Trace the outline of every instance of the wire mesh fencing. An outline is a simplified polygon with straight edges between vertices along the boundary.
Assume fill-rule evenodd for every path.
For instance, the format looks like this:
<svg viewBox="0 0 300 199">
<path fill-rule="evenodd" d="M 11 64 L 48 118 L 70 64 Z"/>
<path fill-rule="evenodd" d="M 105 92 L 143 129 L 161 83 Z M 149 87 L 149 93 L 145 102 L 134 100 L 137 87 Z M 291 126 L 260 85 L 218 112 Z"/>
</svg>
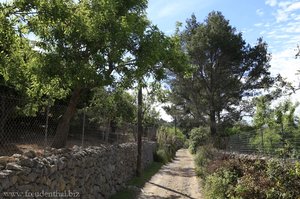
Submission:
<svg viewBox="0 0 300 199">
<path fill-rule="evenodd" d="M 300 137 L 297 133 L 293 133 L 273 131 L 268 130 L 264 129 L 256 130 L 245 132 L 241 132 L 237 134 L 230 136 L 224 140 L 225 146 L 224 150 L 228 152 L 240 153 L 245 154 L 252 154 L 264 156 L 285 158 L 294 159 L 300 159 Z"/>
<path fill-rule="evenodd" d="M 55 138 L 56 130 L 62 116 L 66 109 L 66 106 L 57 105 L 51 106 L 42 105 L 38 106 L 33 103 L 31 104 L 24 100 L 12 97 L 0 96 L 0 156 L 8 156 L 17 153 L 21 154 L 27 151 L 34 150 L 35 152 L 43 154 L 46 150 L 50 148 L 52 143 Z M 134 142 L 137 137 L 137 124 L 122 123 L 112 125 L 112 123 L 101 123 L 93 121 L 92 118 L 88 117 L 85 111 L 78 111 L 70 123 L 70 125 L 66 147 L 72 147 L 76 145 L 84 147 L 93 146 L 97 146 L 103 144 L 112 144 L 128 142 Z M 144 127 L 143 135 L 143 139 L 154 140 L 156 136 L 156 127 L 148 126 L 150 127 Z"/>
</svg>

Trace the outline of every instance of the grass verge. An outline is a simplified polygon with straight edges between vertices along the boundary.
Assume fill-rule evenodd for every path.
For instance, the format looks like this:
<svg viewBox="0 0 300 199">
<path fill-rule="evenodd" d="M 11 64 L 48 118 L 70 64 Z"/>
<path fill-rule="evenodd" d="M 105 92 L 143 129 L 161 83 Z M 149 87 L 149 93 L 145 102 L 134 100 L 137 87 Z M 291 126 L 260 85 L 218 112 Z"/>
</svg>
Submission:
<svg viewBox="0 0 300 199">
<path fill-rule="evenodd" d="M 127 185 L 130 186 L 135 186 L 139 188 L 142 188 L 146 182 L 150 180 L 153 175 L 157 173 L 160 169 L 162 167 L 163 163 L 158 162 L 154 162 L 145 170 L 144 171 L 140 177 L 135 177 L 128 182 Z M 133 190 L 126 188 L 125 189 L 118 192 L 114 195 L 109 198 L 111 199 L 134 199 L 135 197 L 136 192 Z"/>
</svg>

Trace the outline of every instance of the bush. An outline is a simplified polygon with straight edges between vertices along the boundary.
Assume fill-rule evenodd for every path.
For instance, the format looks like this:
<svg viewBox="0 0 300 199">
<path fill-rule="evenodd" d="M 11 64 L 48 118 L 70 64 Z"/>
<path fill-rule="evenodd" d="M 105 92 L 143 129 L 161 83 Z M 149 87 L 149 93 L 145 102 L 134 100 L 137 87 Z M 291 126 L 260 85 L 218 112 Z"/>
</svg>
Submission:
<svg viewBox="0 0 300 199">
<path fill-rule="evenodd" d="M 197 164 L 201 165 L 202 164 L 206 166 L 202 167 L 199 167 L 204 179 L 205 186 L 203 187 L 208 198 L 235 198 L 233 199 L 241 198 L 245 199 L 260 198 L 280 198 L 285 199 L 300 198 L 300 162 L 295 163 L 276 160 L 260 160 L 250 159 L 246 157 L 241 158 L 237 157 L 233 158 L 228 156 L 224 156 L 219 159 L 213 159 L 207 164 L 206 160 L 202 158 L 201 152 L 197 152 L 196 159 Z"/>
<path fill-rule="evenodd" d="M 206 170 L 206 165 L 213 159 L 215 151 L 213 149 L 212 145 L 208 145 L 198 148 L 198 149 L 195 156 L 196 172 L 196 174 L 204 179 L 205 179 L 207 171 Z"/>
<path fill-rule="evenodd" d="M 268 162 L 267 166 L 267 170 L 266 172 L 269 178 L 273 183 L 273 185 L 267 192 L 268 198 L 299 198 L 300 196 L 300 165 L 299 161 L 294 164 L 280 161 L 276 160 L 272 160 Z"/>
<path fill-rule="evenodd" d="M 201 166 L 205 166 L 214 156 L 214 154 L 213 149 L 211 145 L 206 145 L 208 146 L 204 146 L 200 148 L 199 149 L 196 153 L 195 160 L 196 165 Z"/>
<path fill-rule="evenodd" d="M 191 130 L 190 137 L 190 144 L 189 148 L 191 152 L 191 153 L 195 154 L 198 147 L 201 146 L 205 145 L 207 143 L 209 136 L 209 132 L 208 128 L 202 127 L 198 127 L 200 128 L 195 128 Z"/>
<path fill-rule="evenodd" d="M 229 198 L 229 193 L 232 188 L 233 188 L 237 181 L 237 175 L 232 171 L 226 169 L 222 169 L 208 176 L 205 182 L 204 192 L 207 198 L 218 199 L 224 199 Z"/>
<path fill-rule="evenodd" d="M 155 157 L 159 162 L 166 163 L 172 160 L 172 159 L 175 155 L 177 150 L 183 147 L 185 142 L 186 142 L 186 139 L 183 133 L 178 129 L 173 128 L 169 127 L 161 127 L 158 132 L 157 137 L 158 145 L 158 149 L 155 155 Z"/>
<path fill-rule="evenodd" d="M 165 150 L 163 149 L 159 149 L 159 151 L 158 149 L 154 155 L 154 161 L 163 163 L 165 164 L 172 160 L 173 156 L 173 154 L 171 154 Z"/>
</svg>

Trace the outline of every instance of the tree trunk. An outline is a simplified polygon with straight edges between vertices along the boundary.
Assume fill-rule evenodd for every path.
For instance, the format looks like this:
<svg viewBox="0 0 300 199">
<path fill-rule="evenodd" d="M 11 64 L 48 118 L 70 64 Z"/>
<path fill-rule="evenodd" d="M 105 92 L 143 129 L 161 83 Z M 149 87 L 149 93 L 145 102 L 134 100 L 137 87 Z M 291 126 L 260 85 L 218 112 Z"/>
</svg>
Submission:
<svg viewBox="0 0 300 199">
<path fill-rule="evenodd" d="M 82 88 L 78 87 L 76 88 L 75 88 L 73 92 L 66 111 L 65 112 L 60 120 L 56 130 L 56 134 L 55 135 L 54 140 L 51 146 L 55 148 L 62 148 L 66 146 L 66 143 L 69 131 L 70 125 L 70 121 L 74 115 L 76 111 L 76 107 L 79 101 Z"/>
<path fill-rule="evenodd" d="M 111 124 L 110 126 L 111 120 L 109 119 L 107 123 L 107 125 L 105 137 L 105 142 L 108 143 L 109 141 L 109 136 L 111 129 Z"/>
<path fill-rule="evenodd" d="M 216 121 L 216 112 L 213 110 L 211 110 L 210 113 L 210 129 L 211 135 L 213 139 L 215 138 L 217 134 Z"/>
<path fill-rule="evenodd" d="M 138 177 L 139 176 L 141 175 L 142 165 L 142 133 L 143 129 L 142 124 L 142 97 L 143 99 L 142 92 L 142 88 L 141 84 L 139 84 L 138 93 L 138 114 L 137 118 L 138 128 L 138 133 L 137 138 L 138 136 L 137 143 L 138 150 L 137 161 L 137 169 L 136 173 Z"/>
</svg>

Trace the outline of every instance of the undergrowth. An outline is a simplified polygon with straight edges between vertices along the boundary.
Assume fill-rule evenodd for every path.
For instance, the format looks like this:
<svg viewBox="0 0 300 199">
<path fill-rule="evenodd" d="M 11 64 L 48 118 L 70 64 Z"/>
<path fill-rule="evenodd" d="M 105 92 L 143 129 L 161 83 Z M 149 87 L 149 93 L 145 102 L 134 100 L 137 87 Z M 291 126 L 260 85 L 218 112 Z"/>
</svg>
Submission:
<svg viewBox="0 0 300 199">
<path fill-rule="evenodd" d="M 267 160 L 261 159 L 257 159 L 246 157 L 241 157 L 237 156 L 233 157 L 214 152 L 212 146 L 204 146 L 199 148 L 195 156 L 196 170 L 197 175 L 201 177 L 204 185 L 204 194 L 207 199 L 251 199 L 255 198 L 260 199 L 300 199 L 300 162 L 291 162 L 274 159 Z"/>
</svg>

